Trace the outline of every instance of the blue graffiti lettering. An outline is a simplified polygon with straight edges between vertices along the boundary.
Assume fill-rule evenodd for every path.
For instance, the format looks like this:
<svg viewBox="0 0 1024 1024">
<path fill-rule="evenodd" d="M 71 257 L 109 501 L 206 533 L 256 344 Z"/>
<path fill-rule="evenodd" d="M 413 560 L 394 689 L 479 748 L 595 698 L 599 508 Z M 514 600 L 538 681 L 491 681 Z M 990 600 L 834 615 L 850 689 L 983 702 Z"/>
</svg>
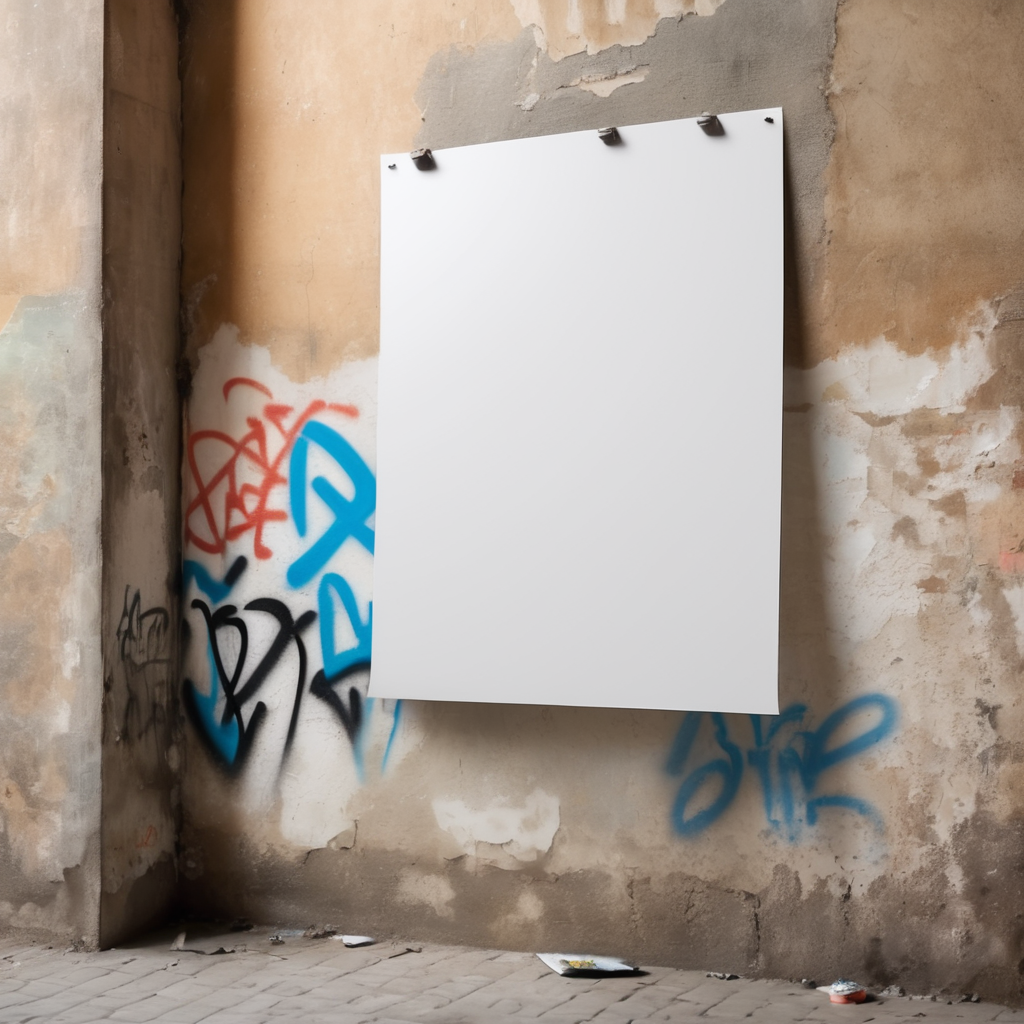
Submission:
<svg viewBox="0 0 1024 1024">
<path fill-rule="evenodd" d="M 305 537 L 307 529 L 307 466 L 309 445 L 312 441 L 333 457 L 352 482 L 356 493 L 351 500 L 345 497 L 323 476 L 314 477 L 310 486 L 334 514 L 334 521 L 314 544 L 289 567 L 286 578 L 291 587 L 300 587 L 311 581 L 326 565 L 329 560 L 348 538 L 353 538 L 372 554 L 374 550 L 374 533 L 366 521 L 374 513 L 376 500 L 376 482 L 373 474 L 353 447 L 338 432 L 319 422 L 313 421 L 306 424 L 292 451 L 289 470 L 289 494 L 293 521 L 299 536 Z"/>
<path fill-rule="evenodd" d="M 818 793 L 824 774 L 836 766 L 868 751 L 894 732 L 898 721 L 898 706 L 890 697 L 878 693 L 858 697 L 827 716 L 817 729 L 802 728 L 809 710 L 804 704 L 792 704 L 777 716 L 749 716 L 753 740 L 745 755 L 730 734 L 730 716 L 710 713 L 715 745 L 724 756 L 714 757 L 685 774 L 706 714 L 692 711 L 685 715 L 671 747 L 665 769 L 670 775 L 683 777 L 670 813 L 675 832 L 686 838 L 699 835 L 722 816 L 739 791 L 746 762 L 753 769 L 761 789 L 765 816 L 770 827 L 792 843 L 799 839 L 803 826 L 813 827 L 818 823 L 821 809 L 834 808 L 850 811 L 868 820 L 879 833 L 885 828 L 878 810 L 866 800 L 842 793 Z M 872 715 L 873 725 L 838 744 L 835 737 L 856 715 Z"/>
</svg>

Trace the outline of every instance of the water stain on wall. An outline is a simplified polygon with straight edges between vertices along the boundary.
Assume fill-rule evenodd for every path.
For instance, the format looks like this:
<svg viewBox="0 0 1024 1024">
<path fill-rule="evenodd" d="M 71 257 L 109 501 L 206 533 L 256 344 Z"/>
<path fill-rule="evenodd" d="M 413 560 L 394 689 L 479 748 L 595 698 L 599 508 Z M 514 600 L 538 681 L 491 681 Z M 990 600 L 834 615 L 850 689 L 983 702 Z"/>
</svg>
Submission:
<svg viewBox="0 0 1024 1024">
<path fill-rule="evenodd" d="M 814 359 L 832 355 L 843 345 L 863 345 L 882 335 L 909 353 L 948 348 L 969 326 L 978 304 L 994 300 L 1020 285 L 1024 260 L 1024 160 L 1024 69 L 1017 57 L 1024 43 L 1024 6 L 1000 0 L 970 4 L 860 0 L 840 5 L 837 18 L 837 43 L 828 96 L 837 130 L 828 171 L 825 277 L 815 306 L 819 327 L 814 333 Z"/>
</svg>

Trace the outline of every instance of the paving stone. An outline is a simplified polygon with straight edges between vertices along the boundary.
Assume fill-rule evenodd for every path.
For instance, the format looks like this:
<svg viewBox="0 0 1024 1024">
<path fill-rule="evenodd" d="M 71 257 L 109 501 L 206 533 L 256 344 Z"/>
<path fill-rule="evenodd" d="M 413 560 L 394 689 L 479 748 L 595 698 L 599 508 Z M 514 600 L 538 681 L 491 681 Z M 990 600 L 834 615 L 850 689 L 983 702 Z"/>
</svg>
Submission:
<svg viewBox="0 0 1024 1024">
<path fill-rule="evenodd" d="M 332 1024 L 554 1024 L 682 1024 L 705 1017 L 716 1023 L 774 1024 L 986 1024 L 990 1021 L 1024 1024 L 1024 1012 L 990 1004 L 966 1004 L 892 997 L 853 1007 L 833 1007 L 824 995 L 785 981 L 713 980 L 702 972 L 652 968 L 644 975 L 606 978 L 568 978 L 552 973 L 531 954 L 425 945 L 420 953 L 402 953 L 406 945 L 387 942 L 362 950 L 347 950 L 331 939 L 294 941 L 283 947 L 269 946 L 267 929 L 248 935 L 244 950 L 220 956 L 169 952 L 167 937 L 138 943 L 130 948 L 85 954 L 0 942 L 0 1023 L 88 1024 L 93 1021 L 177 1024 L 255 1024 L 280 1021 Z M 201 939 L 204 949 L 233 944 L 238 936 Z"/>
<path fill-rule="evenodd" d="M 29 995 L 25 995 L 19 989 L 11 992 L 0 994 L 0 1010 L 8 1007 L 12 1007 L 32 1002 L 33 998 Z"/>
<path fill-rule="evenodd" d="M 170 1010 L 153 1020 L 152 1024 L 199 1024 L 199 1022 L 208 1020 L 216 1010 L 197 1002 L 192 1002 Z"/>
<path fill-rule="evenodd" d="M 148 1022 L 178 1007 L 182 1004 L 174 999 L 159 995 L 151 995 L 149 997 L 128 1005 L 110 1014 L 108 1019 L 116 1021 Z"/>
<path fill-rule="evenodd" d="M 364 1013 L 373 1014 L 387 1009 L 403 1002 L 405 997 L 396 994 L 379 992 L 375 993 L 371 992 L 363 994 L 344 1004 L 344 1008 L 349 1012 L 358 1011 Z"/>
</svg>

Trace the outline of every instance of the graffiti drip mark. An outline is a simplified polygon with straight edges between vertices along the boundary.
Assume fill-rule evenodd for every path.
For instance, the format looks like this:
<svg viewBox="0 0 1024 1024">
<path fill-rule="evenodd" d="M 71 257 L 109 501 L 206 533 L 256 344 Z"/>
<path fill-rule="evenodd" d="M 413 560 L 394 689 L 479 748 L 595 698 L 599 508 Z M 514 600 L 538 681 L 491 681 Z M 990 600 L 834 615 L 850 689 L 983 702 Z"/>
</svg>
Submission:
<svg viewBox="0 0 1024 1024">
<path fill-rule="evenodd" d="M 244 765 L 267 709 L 262 701 L 255 703 L 246 723 L 242 710 L 257 694 L 291 642 L 297 645 L 299 663 L 293 707 L 285 749 L 286 755 L 294 738 L 302 696 L 305 688 L 308 658 L 301 634 L 316 620 L 316 611 L 308 610 L 295 621 L 285 603 L 272 598 L 260 598 L 248 603 L 244 610 L 268 613 L 278 620 L 278 632 L 268 650 L 243 685 L 239 686 L 248 651 L 248 628 L 233 605 L 225 605 L 212 611 L 204 601 L 195 598 L 190 606 L 203 614 L 207 627 L 211 686 L 209 695 L 201 694 L 191 679 L 184 680 L 183 698 L 188 715 L 212 752 L 233 773 Z M 227 671 L 221 645 L 221 632 L 227 628 L 234 629 L 238 638 L 238 655 L 231 673 Z M 217 708 L 222 697 L 223 709 L 218 717 Z"/>
<path fill-rule="evenodd" d="M 279 661 L 290 643 L 294 642 L 297 648 L 299 661 L 294 702 L 284 749 L 285 757 L 290 750 L 296 731 L 302 696 L 305 689 L 308 661 L 306 649 L 301 634 L 316 620 L 317 612 L 308 610 L 294 620 L 288 607 L 281 601 L 271 598 L 259 598 L 248 603 L 244 609 L 272 614 L 278 621 L 278 632 L 267 653 L 250 676 L 237 698 L 241 705 L 257 692 Z"/>
<path fill-rule="evenodd" d="M 354 406 L 316 400 L 310 403 L 288 427 L 286 421 L 293 411 L 292 406 L 270 403 L 264 407 L 263 418 L 252 416 L 246 418 L 248 429 L 238 440 L 222 430 L 199 430 L 189 435 L 186 454 L 189 471 L 196 493 L 187 506 L 185 517 L 186 542 L 209 554 L 224 554 L 228 543 L 252 531 L 255 558 L 268 560 L 273 553 L 263 540 L 264 528 L 270 523 L 288 520 L 286 510 L 271 507 L 272 491 L 288 482 L 281 470 L 303 428 L 320 412 L 330 411 L 351 417 L 359 416 Z M 234 386 L 253 387 L 272 398 L 269 388 L 249 378 L 233 378 L 224 384 L 225 400 Z M 211 455 L 216 467 L 208 477 L 204 477 L 197 452 L 200 448 Z M 320 425 L 322 430 L 335 434 L 328 428 Z"/>
<path fill-rule="evenodd" d="M 392 726 L 389 735 L 381 763 L 381 770 L 386 769 L 398 731 L 401 715 L 402 703 L 399 699 L 394 706 Z"/>
<path fill-rule="evenodd" d="M 363 723 L 363 702 L 360 690 L 350 685 L 345 695 L 344 683 L 354 673 L 368 668 L 370 664 L 372 625 L 372 603 L 369 609 L 366 621 L 362 619 L 354 593 L 346 580 L 336 573 L 325 573 L 318 588 L 318 604 L 320 615 L 320 634 L 324 668 L 314 675 L 310 688 L 311 693 L 328 704 L 335 712 L 353 745 L 358 772 L 362 776 L 362 761 L 359 743 L 361 727 Z M 356 645 L 338 652 L 336 647 L 334 594 L 339 598 L 356 638 Z"/>
<path fill-rule="evenodd" d="M 352 589 L 344 578 L 336 574 L 329 573 L 324 575 L 319 588 L 320 628 L 324 667 L 315 674 L 310 687 L 311 693 L 327 703 L 337 714 L 350 740 L 354 743 L 362 722 L 362 698 L 357 688 L 349 686 L 347 703 L 337 691 L 353 673 L 368 668 L 370 664 L 371 612 L 366 622 L 362 621 Z M 357 638 L 357 646 L 338 652 L 335 648 L 334 626 L 335 614 L 332 589 L 339 597 Z"/>
<path fill-rule="evenodd" d="M 723 814 L 738 793 L 746 763 L 753 768 L 762 791 L 764 811 L 769 826 L 792 843 L 798 840 L 803 826 L 815 827 L 824 808 L 849 810 L 869 821 L 880 834 L 885 825 L 877 809 L 866 800 L 842 793 L 818 793 L 823 775 L 832 768 L 864 753 L 892 734 L 898 722 L 898 705 L 884 694 L 868 694 L 855 699 L 830 714 L 816 730 L 801 729 L 808 711 L 806 705 L 794 703 L 777 716 L 750 716 L 753 743 L 744 753 L 730 735 L 728 718 L 721 713 L 710 713 L 715 744 L 724 756 L 713 758 L 684 775 L 670 814 L 677 834 L 690 838 L 703 832 Z M 665 769 L 672 776 L 682 776 L 693 751 L 705 714 L 700 712 L 688 712 L 684 717 L 669 754 Z M 853 718 L 866 713 L 875 723 L 844 742 L 835 743 L 836 737 Z M 690 810 L 702 796 L 706 805 L 699 810 Z M 707 786 L 717 780 L 718 788 L 709 794 Z"/>
<path fill-rule="evenodd" d="M 315 476 L 309 485 L 334 514 L 334 521 L 306 552 L 293 562 L 287 572 L 287 582 L 296 589 L 309 582 L 318 574 L 346 540 L 351 537 L 372 554 L 374 550 L 374 532 L 366 523 L 376 508 L 376 480 L 368 466 L 347 440 L 324 423 L 308 422 L 293 446 L 289 470 L 290 480 L 290 504 L 295 527 L 300 537 L 305 537 L 307 530 L 307 467 L 309 444 L 315 443 L 334 459 L 353 484 L 355 493 L 351 500 L 345 497 L 323 476 Z"/>
</svg>

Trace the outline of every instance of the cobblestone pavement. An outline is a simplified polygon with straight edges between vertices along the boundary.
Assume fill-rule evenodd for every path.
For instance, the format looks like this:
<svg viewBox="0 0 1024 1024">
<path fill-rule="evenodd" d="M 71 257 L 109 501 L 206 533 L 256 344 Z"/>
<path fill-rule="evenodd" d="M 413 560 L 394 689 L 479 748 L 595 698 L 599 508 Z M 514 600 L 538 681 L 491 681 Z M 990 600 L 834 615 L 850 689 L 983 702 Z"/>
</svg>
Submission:
<svg viewBox="0 0 1024 1024">
<path fill-rule="evenodd" d="M 349 950 L 338 940 L 287 935 L 283 943 L 271 944 L 269 930 L 258 929 L 243 933 L 206 935 L 185 941 L 186 950 L 170 951 L 174 934 L 159 933 L 129 947 L 93 953 L 0 941 L 0 1022 L 174 1022 L 178 1024 L 235 1024 L 282 1020 L 319 1024 L 502 1024 L 531 1021 L 551 1024 L 708 1021 L 718 1023 L 748 1019 L 754 1024 L 792 1022 L 906 1024 L 979 1024 L 984 1021 L 1024 1022 L 1024 1013 L 992 1004 L 954 1003 L 907 997 L 880 997 L 859 1006 L 832 1006 L 827 995 L 787 981 L 715 980 L 701 972 L 649 967 L 640 975 L 597 978 L 557 976 L 531 954 L 441 946 L 385 943 Z"/>
</svg>

